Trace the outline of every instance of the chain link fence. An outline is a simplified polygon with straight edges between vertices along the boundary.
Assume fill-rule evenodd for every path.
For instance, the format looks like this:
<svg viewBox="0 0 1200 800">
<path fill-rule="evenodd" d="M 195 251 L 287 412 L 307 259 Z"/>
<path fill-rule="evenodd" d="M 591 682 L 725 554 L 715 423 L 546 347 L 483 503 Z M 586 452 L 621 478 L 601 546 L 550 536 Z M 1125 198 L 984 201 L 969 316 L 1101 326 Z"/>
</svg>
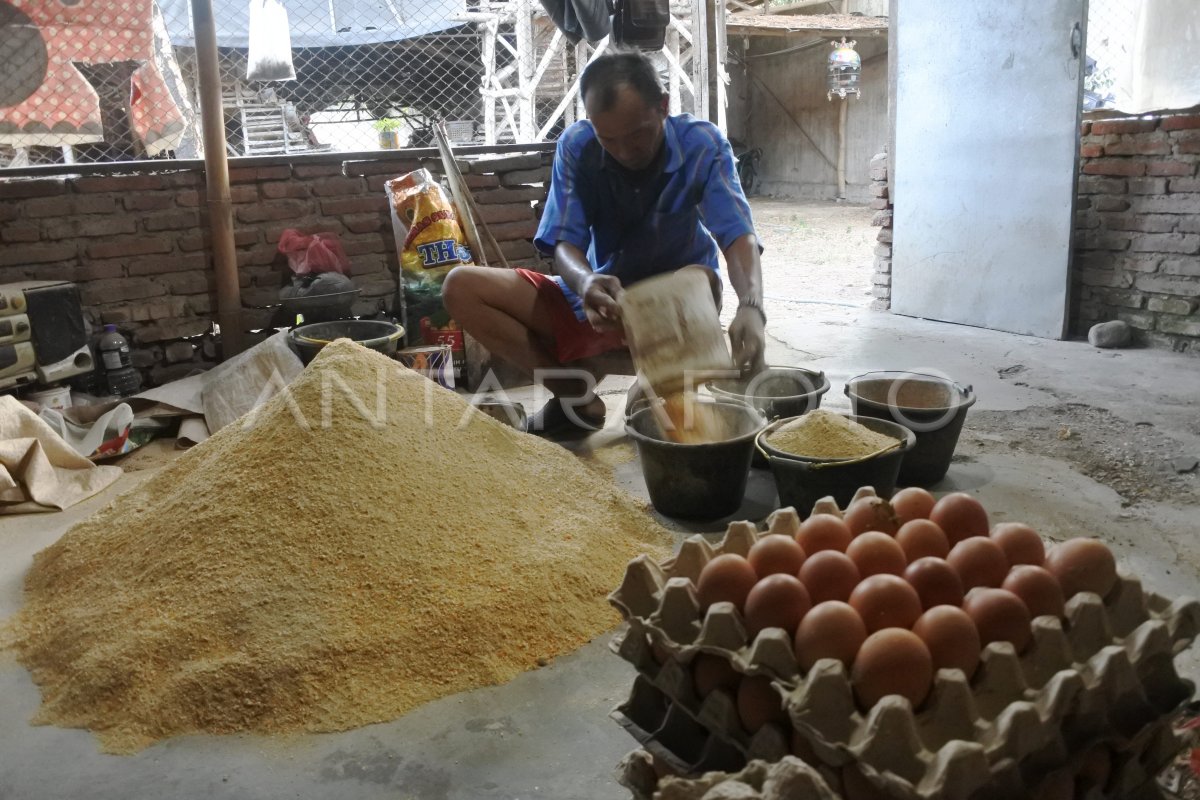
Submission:
<svg viewBox="0 0 1200 800">
<path fill-rule="evenodd" d="M 1116 107 L 1122 99 L 1120 95 L 1122 82 L 1120 72 L 1129 62 L 1135 48 L 1139 15 L 1145 0 L 1090 0 L 1088 8 L 1088 21 L 1086 51 L 1087 64 L 1085 73 L 1083 105 L 1085 110 L 1096 110 Z"/>
<path fill-rule="evenodd" d="M 430 145 L 434 120 L 445 120 L 452 142 L 483 142 L 485 55 L 493 77 L 515 75 L 519 35 L 509 16 L 496 15 L 479 0 L 213 0 L 227 145 L 231 157 L 379 150 Z M 0 49 L 9 67 L 0 76 L 0 167 L 202 157 L 195 41 L 190 0 L 0 0 Z M 537 93 L 535 106 L 546 115 L 561 101 L 569 80 L 544 82 L 558 90 Z M 548 19 L 537 16 L 532 47 L 526 45 L 526 72 L 535 69 L 539 43 L 547 37 Z M 567 52 L 546 67 L 551 75 L 571 69 Z M 516 132 L 502 124 L 492 137 L 498 143 L 516 140 Z M 490 99 L 504 120 L 503 104 L 511 101 L 501 96 Z"/>
</svg>

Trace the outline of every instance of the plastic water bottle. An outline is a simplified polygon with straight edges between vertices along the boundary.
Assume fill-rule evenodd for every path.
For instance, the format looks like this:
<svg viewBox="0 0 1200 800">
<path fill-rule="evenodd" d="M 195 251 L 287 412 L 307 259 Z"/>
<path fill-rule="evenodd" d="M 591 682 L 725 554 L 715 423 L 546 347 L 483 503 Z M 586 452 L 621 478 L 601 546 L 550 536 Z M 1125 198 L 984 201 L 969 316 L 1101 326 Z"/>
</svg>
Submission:
<svg viewBox="0 0 1200 800">
<path fill-rule="evenodd" d="M 141 385 L 141 376 L 131 364 L 131 355 L 128 341 L 117 330 L 114 324 L 105 324 L 104 330 L 97 343 L 97 347 L 105 372 L 107 388 L 110 394 L 124 396 L 137 392 Z"/>
</svg>

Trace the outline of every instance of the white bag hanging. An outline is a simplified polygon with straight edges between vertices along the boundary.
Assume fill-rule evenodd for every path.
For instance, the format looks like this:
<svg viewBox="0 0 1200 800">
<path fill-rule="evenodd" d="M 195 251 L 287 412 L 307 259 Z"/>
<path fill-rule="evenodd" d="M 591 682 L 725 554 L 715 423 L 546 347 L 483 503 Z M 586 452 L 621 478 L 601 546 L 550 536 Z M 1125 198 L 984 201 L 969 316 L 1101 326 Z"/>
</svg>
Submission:
<svg viewBox="0 0 1200 800">
<path fill-rule="evenodd" d="M 249 32 L 247 81 L 273 81 L 294 80 L 296 76 L 292 61 L 289 23 L 286 9 L 280 0 L 249 0 Z"/>
</svg>

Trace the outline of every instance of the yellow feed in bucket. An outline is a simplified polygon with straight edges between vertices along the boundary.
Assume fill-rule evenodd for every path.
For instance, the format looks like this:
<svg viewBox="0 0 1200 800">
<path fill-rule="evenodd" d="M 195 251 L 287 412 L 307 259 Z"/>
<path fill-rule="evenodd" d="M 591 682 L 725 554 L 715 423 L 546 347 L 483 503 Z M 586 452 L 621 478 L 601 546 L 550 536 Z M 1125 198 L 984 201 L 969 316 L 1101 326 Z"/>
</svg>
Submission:
<svg viewBox="0 0 1200 800">
<path fill-rule="evenodd" d="M 776 449 L 785 453 L 811 458 L 862 458 L 899 445 L 899 440 L 877 432 L 835 413 L 817 409 L 779 427 L 767 437 L 767 442 Z"/>
</svg>

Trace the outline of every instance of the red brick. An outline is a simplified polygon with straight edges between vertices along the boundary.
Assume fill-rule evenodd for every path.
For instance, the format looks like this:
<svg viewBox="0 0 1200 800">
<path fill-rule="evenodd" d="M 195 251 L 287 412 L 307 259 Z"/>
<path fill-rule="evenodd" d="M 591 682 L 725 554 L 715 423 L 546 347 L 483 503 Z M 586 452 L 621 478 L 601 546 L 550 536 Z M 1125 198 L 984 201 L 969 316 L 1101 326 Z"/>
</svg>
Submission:
<svg viewBox="0 0 1200 800">
<path fill-rule="evenodd" d="M 1200 233 L 1200 215 L 1181 216 L 1177 229 L 1178 232 L 1185 233 Z"/>
<path fill-rule="evenodd" d="M 1078 244 L 1082 249 L 1123 251 L 1127 249 L 1131 238 L 1130 233 L 1108 231 L 1101 229 L 1083 232 L 1078 238 Z"/>
<path fill-rule="evenodd" d="M 83 302 L 88 305 L 125 302 L 160 296 L 166 293 L 162 284 L 148 278 L 136 278 L 120 277 L 93 281 L 81 285 L 81 294 Z"/>
<path fill-rule="evenodd" d="M 421 168 L 421 162 L 417 160 L 385 160 L 381 159 L 374 161 L 351 161 L 344 164 L 341 173 L 348 176 L 385 176 L 389 179 L 393 177 L 397 177 Z"/>
<path fill-rule="evenodd" d="M 391 235 L 372 235 L 368 234 L 359 236 L 341 236 L 341 242 L 346 255 L 352 258 L 359 255 L 384 253 L 391 247 L 393 239 Z"/>
<path fill-rule="evenodd" d="M 6 243 L 29 243 L 39 241 L 41 237 L 40 229 L 36 225 L 30 224 L 14 224 L 0 228 L 0 238 Z"/>
<path fill-rule="evenodd" d="M 312 192 L 319 197 L 341 197 L 361 194 L 366 190 L 365 181 L 358 177 L 332 177 L 312 182 Z"/>
<path fill-rule="evenodd" d="M 1120 142 L 1110 145 L 1106 145 L 1104 149 L 1106 155 L 1169 155 L 1172 150 L 1171 142 L 1164 136 L 1160 138 L 1153 138 L 1141 136 L 1122 137 Z"/>
<path fill-rule="evenodd" d="M 1083 172 L 1092 175 L 1117 176 L 1140 176 L 1145 174 L 1146 166 L 1145 162 L 1119 158 L 1109 159 L 1094 159 L 1083 166 Z"/>
<path fill-rule="evenodd" d="M 150 236 L 141 235 L 94 243 L 90 244 L 87 249 L 88 256 L 92 258 L 111 258 L 153 254 L 170 252 L 173 248 L 172 241 L 164 235 Z"/>
<path fill-rule="evenodd" d="M 1116 178 L 1107 178 L 1088 175 L 1083 175 L 1078 182 L 1078 190 L 1080 194 L 1094 194 L 1123 195 L 1127 190 L 1126 181 Z"/>
<path fill-rule="evenodd" d="M 1100 216 L 1105 227 L 1110 230 L 1116 230 L 1161 233 L 1166 233 L 1174 231 L 1179 220 L 1179 216 L 1168 214 L 1104 214 Z"/>
<path fill-rule="evenodd" d="M 142 223 L 144 230 L 152 232 L 198 228 L 202 222 L 200 212 L 193 210 L 177 210 L 148 215 L 144 217 Z"/>
<path fill-rule="evenodd" d="M 208 248 L 209 233 L 207 229 L 201 232 L 185 234 L 178 237 L 176 241 L 182 251 L 189 252 Z M 243 229 L 234 231 L 234 238 L 235 246 L 242 247 L 253 244 L 259 240 L 258 230 L 253 229 Z"/>
<path fill-rule="evenodd" d="M 489 224 L 522 221 L 534 219 L 534 213 L 532 207 L 527 203 L 515 203 L 511 204 L 484 205 L 479 207 L 480 219 L 484 222 Z"/>
<path fill-rule="evenodd" d="M 503 187 L 518 188 L 530 184 L 539 184 L 549 182 L 551 175 L 551 167 L 539 167 L 535 169 L 523 170 L 517 170 L 505 173 L 500 176 L 500 182 Z"/>
<path fill-rule="evenodd" d="M 1161 128 L 1165 131 L 1171 131 L 1200 128 L 1200 114 L 1191 114 L 1189 115 L 1176 115 L 1163 118 L 1161 122 Z"/>
<path fill-rule="evenodd" d="M 1089 121 L 1082 121 L 1080 125 L 1080 136 L 1087 136 L 1090 132 L 1092 123 Z"/>
<path fill-rule="evenodd" d="M 161 279 L 172 295 L 179 295 L 196 294 L 215 291 L 216 287 L 215 273 L 208 271 L 191 271 L 187 272 L 164 274 Z"/>
<path fill-rule="evenodd" d="M 1130 245 L 1131 252 L 1175 253 L 1188 255 L 1200 253 L 1200 236 L 1191 234 L 1165 233 L 1144 233 L 1133 236 Z"/>
<path fill-rule="evenodd" d="M 1167 195 L 1140 196 L 1131 198 L 1131 207 L 1134 212 L 1144 213 L 1190 214 L 1188 215 L 1200 214 L 1200 194 L 1190 193 L 1175 193 Z"/>
<path fill-rule="evenodd" d="M 500 250 L 509 261 L 535 261 L 540 257 L 536 248 L 531 242 L 524 240 L 514 240 L 516 241 L 500 242 Z M 489 249 L 489 257 L 496 262 L 500 260 Z"/>
<path fill-rule="evenodd" d="M 0 248 L 0 267 L 9 266 L 19 266 L 64 261 L 75 258 L 77 254 L 77 245 L 70 241 L 16 246 Z"/>
<path fill-rule="evenodd" d="M 289 229 L 295 229 L 307 234 L 322 232 L 340 234 L 345 233 L 345 228 L 339 220 L 326 217 L 312 216 L 301 219 L 291 220 L 284 224 L 271 225 L 263 229 L 264 241 L 270 244 L 277 244 L 283 231 Z"/>
<path fill-rule="evenodd" d="M 163 257 L 148 257 L 131 260 L 127 263 L 127 273 L 132 276 L 141 275 L 150 275 L 193 270 L 204 270 L 210 268 L 210 256 L 206 253 L 190 253 L 185 255 L 174 254 Z"/>
<path fill-rule="evenodd" d="M 1180 154 L 1187 154 L 1189 155 L 1200 154 L 1200 130 L 1188 130 L 1181 133 L 1171 134 L 1175 140 L 1176 153 Z"/>
<path fill-rule="evenodd" d="M 373 212 L 388 212 L 388 198 L 381 193 L 377 195 L 360 197 L 336 199 L 327 199 L 320 202 L 321 213 L 327 216 L 339 216 L 345 214 L 355 214 Z"/>
<path fill-rule="evenodd" d="M 97 176 L 82 177 L 73 179 L 72 183 L 76 191 L 82 193 L 96 193 L 107 192 L 122 193 L 155 190 L 170 188 L 172 183 L 168 175 L 153 174 L 149 175 Z"/>
<path fill-rule="evenodd" d="M 348 231 L 352 233 L 370 233 L 377 232 L 390 224 L 388 219 L 383 214 L 367 214 L 365 215 L 348 215 L 342 218 L 343 223 Z"/>
<path fill-rule="evenodd" d="M 471 189 L 477 189 L 494 188 L 500 186 L 500 176 L 495 174 L 468 174 L 463 176 L 465 185 Z"/>
<path fill-rule="evenodd" d="M 1169 185 L 1171 193 L 1200 193 L 1200 178 L 1174 178 L 1169 181 Z"/>
<path fill-rule="evenodd" d="M 189 295 L 183 298 L 186 302 L 187 307 L 192 313 L 201 315 L 211 313 L 215 305 L 211 294 L 198 294 L 196 295 Z"/>
<path fill-rule="evenodd" d="M 343 174 L 343 169 L 341 164 L 295 164 L 292 168 L 292 172 L 295 177 L 303 179 L 338 176 Z"/>
<path fill-rule="evenodd" d="M 137 328 L 133 333 L 135 341 L 139 343 L 151 343 L 197 336 L 210 332 L 213 324 L 210 320 L 199 317 L 182 317 L 177 319 L 159 320 L 153 324 Z"/>
<path fill-rule="evenodd" d="M 1130 206 L 1129 202 L 1126 198 L 1121 196 L 1101 195 L 1093 195 L 1091 199 L 1093 210 L 1102 212 L 1123 211 L 1127 210 Z"/>
<path fill-rule="evenodd" d="M 1156 161 L 1147 163 L 1147 175 L 1152 176 L 1191 176 L 1195 171 L 1195 165 L 1191 163 L 1182 161 Z"/>
<path fill-rule="evenodd" d="M 241 250 L 237 252 L 237 265 L 240 267 L 247 267 L 273 264 L 277 257 L 283 258 L 276 248 L 265 245 L 261 245 L 257 247 L 249 250 Z"/>
<path fill-rule="evenodd" d="M 264 182 L 258 185 L 263 198 L 268 199 L 305 199 L 311 195 L 307 184 L 294 181 Z"/>
<path fill-rule="evenodd" d="M 503 241 L 522 239 L 532 239 L 536 233 L 538 225 L 537 220 L 527 220 L 529 221 L 505 223 L 489 225 L 492 235 L 498 242 Z"/>
<path fill-rule="evenodd" d="M 286 166 L 277 166 L 273 167 L 239 167 L 229 169 L 230 183 L 253 183 L 271 180 L 282 180 L 291 177 L 291 169 Z"/>
<path fill-rule="evenodd" d="M 1083 144 L 1080 149 L 1080 154 L 1082 158 L 1096 158 L 1104 155 L 1104 146 L 1097 144 Z"/>
<path fill-rule="evenodd" d="M 20 217 L 20 205 L 15 202 L 6 202 L 0 201 L 0 222 L 6 222 L 15 220 Z"/>
<path fill-rule="evenodd" d="M 67 186 L 65 180 L 56 178 L 37 178 L 35 179 L 0 179 L 0 199 L 20 199 L 61 196 L 67 194 Z"/>
<path fill-rule="evenodd" d="M 244 206 L 236 209 L 236 217 L 239 222 L 250 224 L 268 221 L 282 220 L 302 216 L 309 212 L 310 205 L 306 202 L 295 200 L 279 200 L 277 201 L 266 201 L 256 205 Z"/>
<path fill-rule="evenodd" d="M 1165 178 L 1130 178 L 1128 181 L 1128 190 L 1130 194 L 1135 195 L 1159 194 L 1166 193 L 1167 183 Z"/>
<path fill-rule="evenodd" d="M 482 205 L 486 204 L 507 203 L 522 201 L 529 202 L 536 202 L 544 199 L 547 192 L 544 188 L 524 188 L 518 189 L 500 188 L 496 189 L 481 191 L 475 194 L 476 201 Z"/>
<path fill-rule="evenodd" d="M 505 173 L 520 170 L 536 169 L 542 166 L 542 155 L 538 152 L 534 152 L 476 158 L 471 161 L 471 173 Z"/>
<path fill-rule="evenodd" d="M 1115 119 L 1111 120 L 1101 120 L 1093 121 L 1090 133 L 1094 135 L 1144 133 L 1154 131 L 1159 126 L 1159 121 L 1155 119 L 1148 120 L 1132 119 Z"/>
<path fill-rule="evenodd" d="M 136 194 L 125 197 L 123 201 L 124 208 L 129 211 L 152 211 L 169 209 L 175 207 L 176 193 L 161 193 Z"/>
<path fill-rule="evenodd" d="M 131 234 L 136 232 L 137 226 L 135 219 L 130 216 L 92 216 L 77 218 L 70 217 L 43 222 L 46 239 L 55 240 L 66 240 L 78 237 L 108 237 L 121 234 Z"/>
</svg>

